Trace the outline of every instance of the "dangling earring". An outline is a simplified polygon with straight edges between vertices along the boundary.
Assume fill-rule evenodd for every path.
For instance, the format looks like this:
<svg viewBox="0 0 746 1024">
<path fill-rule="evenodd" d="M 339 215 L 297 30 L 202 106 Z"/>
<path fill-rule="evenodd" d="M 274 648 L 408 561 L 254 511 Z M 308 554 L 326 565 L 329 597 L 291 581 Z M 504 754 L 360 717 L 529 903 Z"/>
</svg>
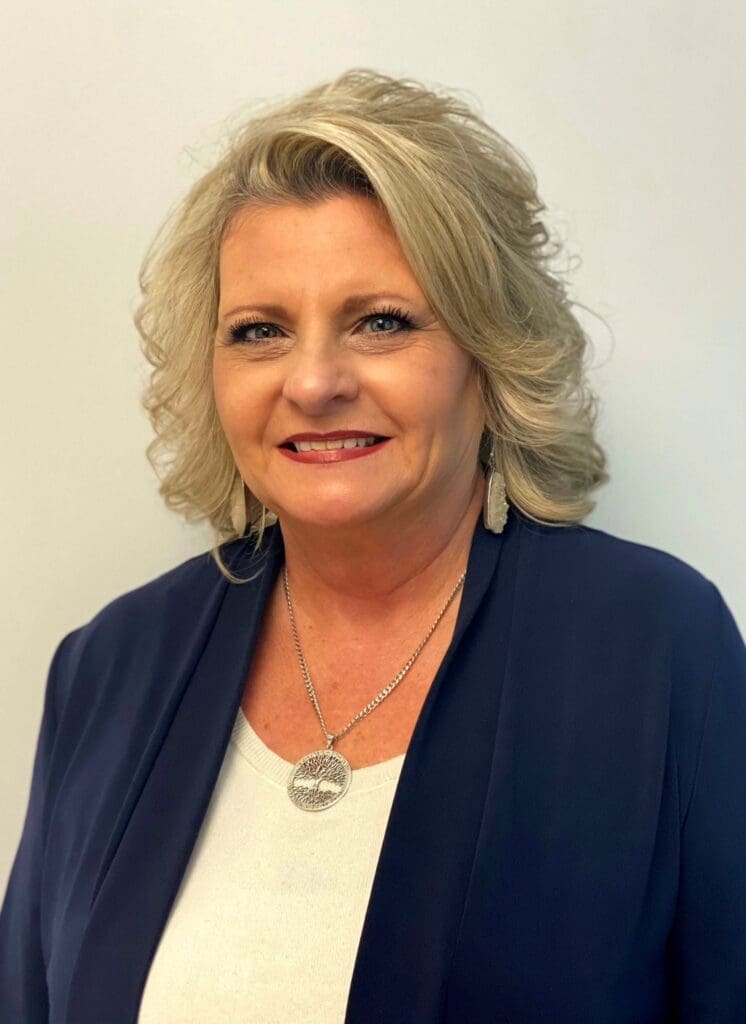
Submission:
<svg viewBox="0 0 746 1024">
<path fill-rule="evenodd" d="M 247 520 L 246 509 L 246 499 L 243 480 L 239 471 L 237 471 L 232 490 L 230 513 L 231 524 L 238 537 L 242 537 L 245 532 Z"/>
<path fill-rule="evenodd" d="M 278 519 L 277 515 L 269 509 L 262 503 L 262 520 L 261 527 L 262 531 L 268 526 L 274 525 Z"/>
<path fill-rule="evenodd" d="M 491 445 L 489 455 L 489 464 L 484 492 L 483 509 L 483 522 L 486 529 L 494 533 L 501 533 L 504 527 L 507 518 L 508 508 L 504 478 L 497 468 L 493 444 Z"/>
</svg>

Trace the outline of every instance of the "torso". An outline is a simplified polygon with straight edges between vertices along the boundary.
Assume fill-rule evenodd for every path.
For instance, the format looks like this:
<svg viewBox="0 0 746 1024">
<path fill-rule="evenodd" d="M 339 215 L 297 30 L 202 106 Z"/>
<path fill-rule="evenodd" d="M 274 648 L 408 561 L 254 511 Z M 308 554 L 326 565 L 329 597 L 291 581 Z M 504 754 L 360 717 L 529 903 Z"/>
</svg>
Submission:
<svg viewBox="0 0 746 1024">
<path fill-rule="evenodd" d="M 326 747 L 322 728 L 308 695 L 294 645 L 284 591 L 279 581 L 270 598 L 248 674 L 241 706 L 253 729 L 272 751 L 293 764 L 306 753 Z M 359 631 L 354 637 L 312 636 L 298 622 L 303 652 L 328 730 L 337 733 L 401 671 L 437 616 L 439 609 L 396 633 L 392 626 L 385 637 L 362 642 Z M 345 756 L 353 770 L 376 764 L 406 752 L 425 698 L 452 639 L 463 589 L 456 595 L 420 654 L 393 691 L 373 710 L 334 743 L 334 749 Z"/>
</svg>

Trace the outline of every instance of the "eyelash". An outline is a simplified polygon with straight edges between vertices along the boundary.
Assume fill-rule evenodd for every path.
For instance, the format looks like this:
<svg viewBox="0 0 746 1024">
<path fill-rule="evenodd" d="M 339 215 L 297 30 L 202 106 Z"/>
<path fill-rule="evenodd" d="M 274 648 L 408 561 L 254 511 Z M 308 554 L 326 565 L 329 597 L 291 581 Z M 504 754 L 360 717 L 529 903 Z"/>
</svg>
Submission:
<svg viewBox="0 0 746 1024">
<path fill-rule="evenodd" d="M 228 332 L 228 340 L 230 344 L 251 344 L 255 345 L 264 344 L 277 340 L 277 338 L 247 339 L 242 335 L 246 329 L 253 326 L 261 326 L 276 327 L 277 325 L 264 321 L 257 317 L 250 316 L 233 323 Z M 400 321 L 404 326 L 397 330 L 393 331 L 372 332 L 373 334 L 392 335 L 403 333 L 416 329 L 414 321 L 398 307 L 386 307 L 372 312 L 364 316 L 360 322 L 381 318 L 392 318 Z"/>
</svg>

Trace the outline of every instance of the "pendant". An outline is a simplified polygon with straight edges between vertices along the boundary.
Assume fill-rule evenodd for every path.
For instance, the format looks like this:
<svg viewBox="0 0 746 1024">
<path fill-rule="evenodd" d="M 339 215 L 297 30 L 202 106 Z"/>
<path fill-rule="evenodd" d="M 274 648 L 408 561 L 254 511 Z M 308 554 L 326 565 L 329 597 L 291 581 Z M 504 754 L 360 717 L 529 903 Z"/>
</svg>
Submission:
<svg viewBox="0 0 746 1024">
<path fill-rule="evenodd" d="M 304 810 L 316 811 L 325 809 L 338 801 L 346 793 L 351 781 L 351 769 L 349 763 L 343 755 L 331 749 L 313 751 L 301 758 L 293 768 L 287 786 L 288 794 L 295 805 Z"/>
</svg>

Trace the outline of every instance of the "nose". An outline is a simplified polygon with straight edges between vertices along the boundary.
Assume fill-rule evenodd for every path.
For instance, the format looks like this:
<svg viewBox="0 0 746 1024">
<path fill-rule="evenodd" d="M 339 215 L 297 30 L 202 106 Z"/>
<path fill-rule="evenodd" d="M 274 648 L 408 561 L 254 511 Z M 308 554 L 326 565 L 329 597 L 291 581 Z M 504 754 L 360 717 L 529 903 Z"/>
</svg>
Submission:
<svg viewBox="0 0 746 1024">
<path fill-rule="evenodd" d="M 343 351 L 337 342 L 332 339 L 318 342 L 298 343 L 285 363 L 287 369 L 282 391 L 284 397 L 309 415 L 322 415 L 336 399 L 351 400 L 357 396 L 359 387 L 350 354 Z"/>
</svg>

